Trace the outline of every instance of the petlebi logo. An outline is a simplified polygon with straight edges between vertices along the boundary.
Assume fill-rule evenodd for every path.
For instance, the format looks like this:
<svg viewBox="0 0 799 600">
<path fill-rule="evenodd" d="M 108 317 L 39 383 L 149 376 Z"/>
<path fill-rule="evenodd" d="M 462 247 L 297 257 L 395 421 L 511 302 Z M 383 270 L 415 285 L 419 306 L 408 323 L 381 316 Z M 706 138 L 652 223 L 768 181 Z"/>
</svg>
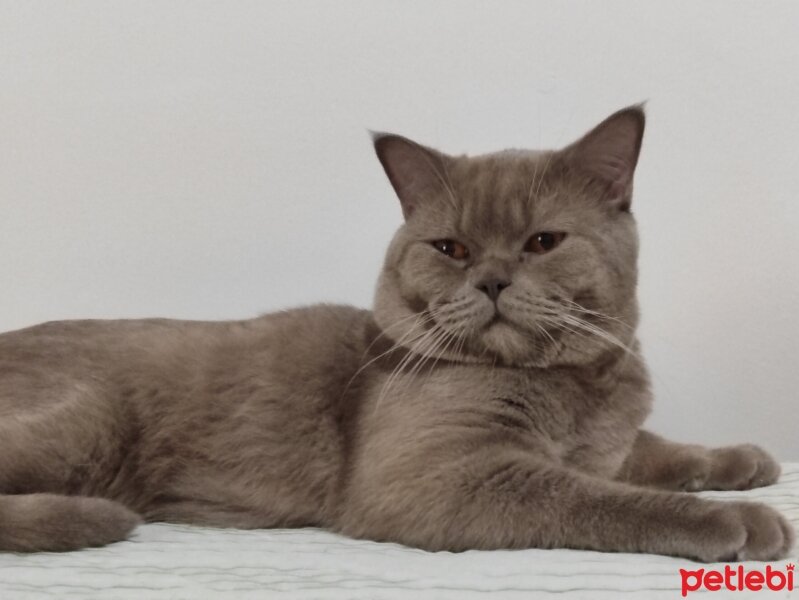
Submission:
<svg viewBox="0 0 799 600">
<path fill-rule="evenodd" d="M 742 564 L 735 567 L 726 564 L 723 570 L 706 569 L 702 568 L 694 570 L 679 569 L 682 580 L 681 593 L 684 598 L 689 592 L 700 591 L 759 591 L 763 590 L 780 591 L 792 591 L 794 587 L 794 564 L 786 564 L 783 570 L 767 565 L 764 570 L 752 569 L 747 571 Z"/>
</svg>

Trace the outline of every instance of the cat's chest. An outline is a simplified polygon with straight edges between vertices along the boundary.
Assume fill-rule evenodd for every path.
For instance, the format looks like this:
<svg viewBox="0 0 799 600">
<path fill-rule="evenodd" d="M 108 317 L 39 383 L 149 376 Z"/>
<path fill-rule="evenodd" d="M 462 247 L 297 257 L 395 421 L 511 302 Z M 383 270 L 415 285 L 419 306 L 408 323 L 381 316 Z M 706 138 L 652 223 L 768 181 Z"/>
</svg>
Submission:
<svg viewBox="0 0 799 600">
<path fill-rule="evenodd" d="M 541 436 L 553 441 L 566 442 L 597 410 L 601 410 L 602 400 L 572 378 L 544 372 L 528 373 L 512 370 L 495 370 L 487 376 L 479 378 L 463 388 L 472 405 L 485 407 L 487 411 L 498 413 L 516 413 L 524 416 L 531 434 Z"/>
<path fill-rule="evenodd" d="M 441 423 L 446 424 L 450 418 L 456 422 L 470 425 L 475 429 L 491 429 L 562 462 L 583 470 L 611 471 L 618 467 L 619 460 L 649 409 L 645 391 L 621 378 L 618 383 L 603 381 L 602 385 L 565 370 L 470 369 L 460 368 L 439 373 L 428 381 L 424 395 L 437 398 L 442 415 Z"/>
</svg>

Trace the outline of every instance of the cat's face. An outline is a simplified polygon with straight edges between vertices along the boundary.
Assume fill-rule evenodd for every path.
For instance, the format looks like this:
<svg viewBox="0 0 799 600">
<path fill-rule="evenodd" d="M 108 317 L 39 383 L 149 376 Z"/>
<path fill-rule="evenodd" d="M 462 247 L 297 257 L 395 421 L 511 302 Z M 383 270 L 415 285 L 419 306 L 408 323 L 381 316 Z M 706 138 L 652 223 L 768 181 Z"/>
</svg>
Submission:
<svg viewBox="0 0 799 600">
<path fill-rule="evenodd" d="M 397 136 L 381 135 L 374 140 L 378 155 L 401 202 L 406 221 L 391 243 L 377 290 L 374 316 L 389 338 L 420 354 L 457 360 L 532 366 L 570 365 L 591 362 L 606 350 L 631 345 L 637 318 L 635 294 L 637 238 L 634 221 L 629 211 L 633 175 L 643 131 L 643 113 L 636 107 L 614 114 L 575 144 L 556 152 L 509 151 L 478 157 L 450 157 Z"/>
</svg>

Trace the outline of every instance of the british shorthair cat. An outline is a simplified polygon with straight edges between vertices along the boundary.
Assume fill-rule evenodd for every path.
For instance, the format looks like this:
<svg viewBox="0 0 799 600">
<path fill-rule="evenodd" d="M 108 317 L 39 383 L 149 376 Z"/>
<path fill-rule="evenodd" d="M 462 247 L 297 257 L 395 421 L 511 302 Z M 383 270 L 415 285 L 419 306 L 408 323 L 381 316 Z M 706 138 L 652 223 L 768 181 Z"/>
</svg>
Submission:
<svg viewBox="0 0 799 600">
<path fill-rule="evenodd" d="M 704 561 L 777 559 L 786 555 L 794 537 L 789 523 L 773 509 L 757 503 L 709 501 L 686 491 L 744 489 L 775 483 L 780 468 L 768 454 L 752 444 L 716 449 L 673 443 L 641 428 L 651 404 L 649 380 L 635 336 L 638 314 L 636 295 L 638 238 L 631 209 L 633 178 L 646 120 L 639 106 L 614 113 L 575 143 L 556 151 L 507 151 L 475 157 L 447 155 L 398 136 L 379 134 L 373 139 L 377 155 L 400 202 L 404 219 L 388 248 L 372 311 L 323 304 L 230 323 L 148 320 L 54 322 L 0 335 L 0 551 L 68 550 L 122 540 L 143 520 L 241 528 L 318 526 L 348 535 L 436 550 L 559 547 L 675 555 Z"/>
</svg>

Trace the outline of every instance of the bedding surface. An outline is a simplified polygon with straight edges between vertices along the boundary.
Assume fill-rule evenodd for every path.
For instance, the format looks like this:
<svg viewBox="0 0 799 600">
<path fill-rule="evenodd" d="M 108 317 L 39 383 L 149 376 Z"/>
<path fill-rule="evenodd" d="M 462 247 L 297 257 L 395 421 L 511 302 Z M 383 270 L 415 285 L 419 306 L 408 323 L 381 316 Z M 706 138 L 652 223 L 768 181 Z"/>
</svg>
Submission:
<svg viewBox="0 0 799 600">
<path fill-rule="evenodd" d="M 108 547 L 61 554 L 0 554 L 0 600 L 37 598 L 142 599 L 193 599 L 316 598 L 377 600 L 398 598 L 429 599 L 516 598 L 608 598 L 680 598 L 681 580 L 679 569 L 713 568 L 723 570 L 723 565 L 707 566 L 680 559 L 649 555 L 615 554 L 567 550 L 478 551 L 430 553 L 393 544 L 354 540 L 314 529 L 241 531 L 158 524 L 141 526 L 131 539 Z M 746 492 L 706 492 L 700 495 L 720 499 L 745 499 L 765 502 L 783 512 L 799 530 L 799 463 L 787 463 L 779 484 Z M 728 592 L 689 592 L 688 597 L 717 598 L 799 598 L 799 591 Z M 787 563 L 797 563 L 797 547 L 793 548 L 790 559 L 771 564 L 784 573 Z M 765 570 L 765 563 L 743 563 L 745 568 Z"/>
</svg>

